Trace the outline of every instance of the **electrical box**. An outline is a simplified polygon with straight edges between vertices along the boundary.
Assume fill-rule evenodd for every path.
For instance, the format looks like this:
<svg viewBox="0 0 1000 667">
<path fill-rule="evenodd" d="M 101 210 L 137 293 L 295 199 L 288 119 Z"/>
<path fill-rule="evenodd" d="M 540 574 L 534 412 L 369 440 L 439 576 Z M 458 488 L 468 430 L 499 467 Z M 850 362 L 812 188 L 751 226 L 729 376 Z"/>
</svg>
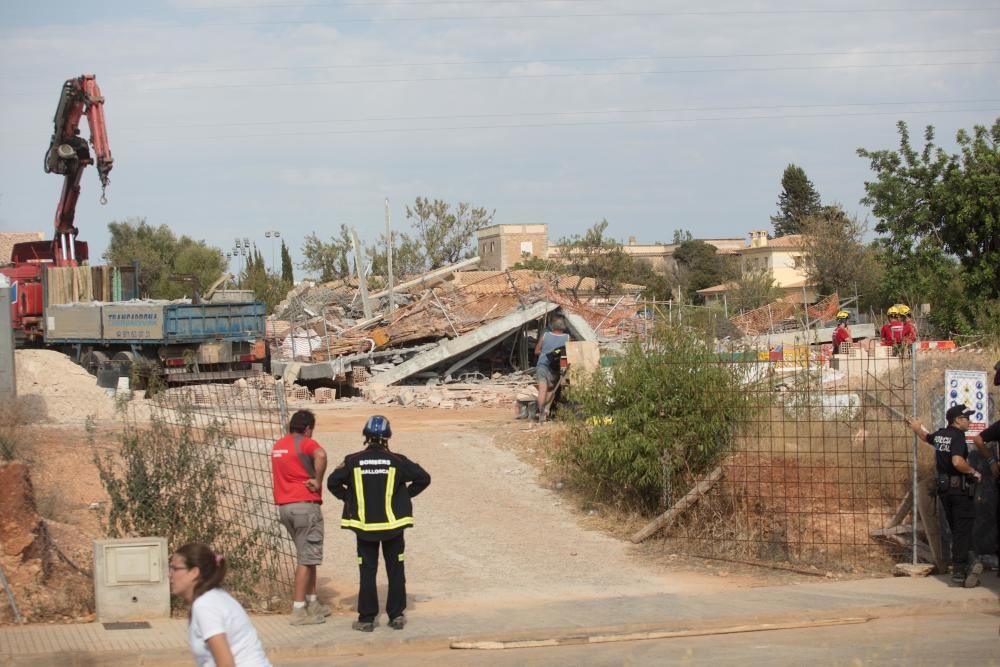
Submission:
<svg viewBox="0 0 1000 667">
<path fill-rule="evenodd" d="M 97 620 L 103 622 L 146 620 L 157 618 L 170 618 L 170 595 L 167 571 L 169 558 L 166 539 L 153 537 L 95 541 L 94 564 L 94 577 Z"/>
</svg>

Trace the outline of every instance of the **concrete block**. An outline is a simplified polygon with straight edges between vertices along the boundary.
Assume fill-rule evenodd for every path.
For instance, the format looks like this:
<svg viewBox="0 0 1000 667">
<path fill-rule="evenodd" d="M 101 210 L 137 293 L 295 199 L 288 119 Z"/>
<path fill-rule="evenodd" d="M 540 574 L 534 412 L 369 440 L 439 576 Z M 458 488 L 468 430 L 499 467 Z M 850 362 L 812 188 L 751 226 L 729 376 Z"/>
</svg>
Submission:
<svg viewBox="0 0 1000 667">
<path fill-rule="evenodd" d="M 167 571 L 169 559 L 166 538 L 158 537 L 99 540 L 94 541 L 94 580 L 97 621 L 102 622 L 134 621 L 170 617 L 170 595 Z"/>
</svg>

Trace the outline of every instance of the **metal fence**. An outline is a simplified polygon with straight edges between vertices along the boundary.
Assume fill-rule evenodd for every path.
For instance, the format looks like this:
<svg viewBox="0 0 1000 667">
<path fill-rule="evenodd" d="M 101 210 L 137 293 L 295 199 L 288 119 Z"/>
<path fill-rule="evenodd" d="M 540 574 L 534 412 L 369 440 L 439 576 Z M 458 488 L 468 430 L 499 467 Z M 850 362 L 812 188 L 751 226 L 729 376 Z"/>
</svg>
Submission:
<svg viewBox="0 0 1000 667">
<path fill-rule="evenodd" d="M 728 446 L 716 465 L 691 476 L 681 493 L 664 488 L 664 514 L 657 520 L 670 550 L 703 557 L 791 567 L 816 572 L 872 569 L 884 571 L 895 562 L 926 562 L 945 567 L 949 559 L 949 534 L 938 503 L 931 491 L 934 466 L 934 449 L 917 441 L 904 419 L 916 414 L 931 431 L 945 425 L 944 411 L 957 401 L 980 406 L 986 424 L 995 419 L 995 399 L 986 387 L 970 386 L 967 397 L 946 386 L 946 371 L 990 369 L 995 353 L 980 351 L 907 352 L 899 358 L 874 342 L 833 358 L 828 347 L 792 346 L 777 350 L 724 354 L 719 362 L 741 378 L 741 391 L 751 404 L 752 419 L 728 438 Z M 995 525 L 996 488 L 987 464 L 970 445 L 970 463 L 984 474 L 977 496 L 976 551 L 990 562 L 998 546 Z M 721 387 L 715 400 L 727 399 Z"/>
<path fill-rule="evenodd" d="M 225 554 L 231 565 L 226 585 L 266 608 L 273 596 L 285 599 L 293 584 L 294 568 L 294 546 L 279 523 L 276 507 L 273 502 L 270 451 L 274 442 L 283 435 L 288 421 L 284 385 L 264 375 L 230 384 L 192 385 L 164 390 L 126 411 L 125 433 L 139 434 L 146 439 L 184 439 L 193 455 L 174 448 L 178 455 L 198 456 L 202 466 L 212 466 L 217 472 L 208 476 L 214 488 L 189 488 L 182 494 L 209 494 L 218 499 L 218 506 L 201 510 L 215 516 L 205 524 L 213 534 L 198 535 L 196 517 L 184 517 L 188 538 L 208 542 L 219 552 Z M 178 546 L 174 535 L 168 535 L 172 548 Z"/>
</svg>

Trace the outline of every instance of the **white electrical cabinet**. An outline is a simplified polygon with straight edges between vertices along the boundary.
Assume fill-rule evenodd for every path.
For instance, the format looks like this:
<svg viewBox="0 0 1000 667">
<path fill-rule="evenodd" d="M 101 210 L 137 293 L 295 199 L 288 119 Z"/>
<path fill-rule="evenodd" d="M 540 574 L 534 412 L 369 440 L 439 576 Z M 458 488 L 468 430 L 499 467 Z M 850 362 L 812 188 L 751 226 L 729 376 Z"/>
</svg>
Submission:
<svg viewBox="0 0 1000 667">
<path fill-rule="evenodd" d="M 94 577 L 97 620 L 101 622 L 135 621 L 170 617 L 170 594 L 167 573 L 168 562 L 167 539 L 154 537 L 94 541 Z"/>
</svg>

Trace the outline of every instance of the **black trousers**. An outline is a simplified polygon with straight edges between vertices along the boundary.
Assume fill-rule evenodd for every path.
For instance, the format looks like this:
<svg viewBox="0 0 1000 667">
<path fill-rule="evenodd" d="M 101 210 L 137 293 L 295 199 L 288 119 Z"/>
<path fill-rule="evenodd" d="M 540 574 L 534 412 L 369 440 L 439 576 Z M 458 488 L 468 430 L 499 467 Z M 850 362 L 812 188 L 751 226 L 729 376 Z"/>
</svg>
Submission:
<svg viewBox="0 0 1000 667">
<path fill-rule="evenodd" d="M 973 532 L 975 520 L 975 507 L 973 498 L 964 493 L 946 494 L 941 497 L 949 527 L 952 534 L 952 563 L 956 572 L 966 570 L 968 563 L 968 555 L 972 545 Z"/>
<path fill-rule="evenodd" d="M 390 620 L 402 615 L 406 607 L 406 590 L 404 560 L 405 544 L 403 532 L 396 537 L 380 541 L 367 541 L 358 536 L 357 541 L 357 552 L 360 574 L 360 586 L 358 598 L 359 622 L 373 622 L 379 613 L 379 603 L 376 582 L 378 563 L 379 545 L 381 545 L 388 578 L 388 594 L 386 610 Z"/>
</svg>

